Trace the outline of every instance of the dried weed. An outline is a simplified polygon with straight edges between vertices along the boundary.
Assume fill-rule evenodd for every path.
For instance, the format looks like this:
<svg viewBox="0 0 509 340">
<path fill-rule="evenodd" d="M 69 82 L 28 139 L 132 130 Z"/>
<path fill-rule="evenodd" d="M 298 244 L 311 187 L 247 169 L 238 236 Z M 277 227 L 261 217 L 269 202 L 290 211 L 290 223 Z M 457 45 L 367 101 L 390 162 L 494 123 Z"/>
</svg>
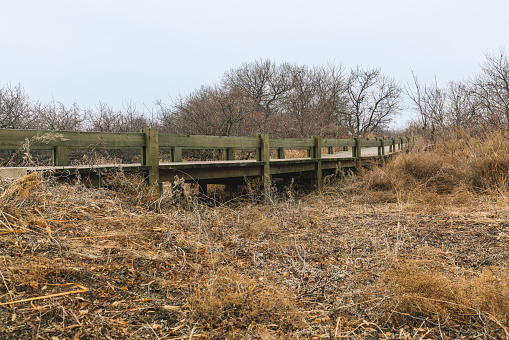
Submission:
<svg viewBox="0 0 509 340">
<path fill-rule="evenodd" d="M 362 338 L 401 339 L 507 337 L 509 296 L 508 241 L 509 202 L 503 184 L 495 191 L 475 187 L 468 177 L 478 160 L 488 158 L 474 150 L 475 143 L 465 140 L 457 143 L 455 151 L 437 146 L 428 151 L 423 161 L 412 154 L 401 155 L 386 166 L 343 179 L 341 185 L 330 183 L 323 194 L 296 194 L 290 187 L 283 195 L 272 190 L 266 204 L 261 204 L 254 182 L 246 188 L 247 194 L 226 204 L 202 202 L 192 196 L 178 179 L 164 187 L 162 196 L 145 186 L 142 178 L 116 174 L 111 176 L 108 189 L 93 189 L 80 185 L 59 184 L 35 173 L 16 181 L 1 180 L 0 209 L 0 338 L 221 339 L 355 339 Z M 501 140 L 492 147 L 500 151 L 505 142 Z M 431 169 L 419 170 L 428 163 L 435 164 Z M 468 161 L 464 154 L 477 154 Z"/>
</svg>

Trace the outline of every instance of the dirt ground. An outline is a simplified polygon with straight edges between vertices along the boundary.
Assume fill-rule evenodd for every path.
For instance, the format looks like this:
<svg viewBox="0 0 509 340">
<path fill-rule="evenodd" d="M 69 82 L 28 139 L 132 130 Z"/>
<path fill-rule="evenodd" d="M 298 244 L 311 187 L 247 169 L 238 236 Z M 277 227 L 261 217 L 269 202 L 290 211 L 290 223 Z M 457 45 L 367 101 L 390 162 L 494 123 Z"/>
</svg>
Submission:
<svg viewBox="0 0 509 340">
<path fill-rule="evenodd" d="M 174 191 L 161 196 L 131 181 L 111 190 L 61 184 L 35 174 L 13 181 L 2 181 L 0 195 L 0 339 L 384 339 L 416 339 L 507 338 L 509 334 L 509 273 L 508 269 L 509 201 L 505 197 L 469 196 L 444 196 L 431 202 L 397 203 L 367 192 L 350 192 L 339 186 L 329 186 L 320 194 L 274 193 L 265 204 L 250 196 L 238 197 L 226 203 L 203 202 L 192 196 Z"/>
</svg>

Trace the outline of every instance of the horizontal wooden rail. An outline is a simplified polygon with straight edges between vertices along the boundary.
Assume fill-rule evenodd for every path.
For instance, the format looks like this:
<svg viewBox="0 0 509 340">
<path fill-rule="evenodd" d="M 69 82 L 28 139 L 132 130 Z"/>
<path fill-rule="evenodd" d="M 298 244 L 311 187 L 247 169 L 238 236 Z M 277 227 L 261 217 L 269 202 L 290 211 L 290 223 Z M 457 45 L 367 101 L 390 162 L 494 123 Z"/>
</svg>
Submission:
<svg viewBox="0 0 509 340">
<path fill-rule="evenodd" d="M 214 149 L 229 148 L 231 147 L 243 149 L 254 149 L 260 147 L 260 139 L 255 137 L 233 137 L 213 136 L 183 135 L 173 135 L 159 134 L 159 147 L 178 147 L 196 149 L 205 149 L 210 148 Z"/>
<path fill-rule="evenodd" d="M 80 149 L 97 148 L 120 149 L 136 148 L 145 146 L 146 141 L 144 133 L 112 133 L 90 132 L 58 131 L 24 130 L 20 130 L 0 129 L 0 150 L 14 150 L 19 148 L 26 144 L 32 149 L 51 149 L 55 147 L 66 147 L 70 149 Z"/>
<path fill-rule="evenodd" d="M 314 164 L 313 169 L 316 175 L 317 187 L 321 187 L 323 162 L 329 162 L 334 161 L 335 148 L 340 148 L 340 153 L 351 149 L 351 160 L 363 158 L 362 148 L 378 148 L 378 157 L 383 157 L 387 154 L 386 147 L 389 153 L 394 153 L 410 143 L 411 139 L 407 138 L 334 139 L 317 136 L 310 138 L 271 138 L 266 134 L 261 134 L 256 137 L 239 137 L 160 134 L 156 129 L 144 129 L 137 133 L 115 133 L 59 131 L 19 130 L 0 129 L 0 150 L 35 149 L 45 149 L 53 151 L 53 166 L 68 166 L 68 149 L 127 149 L 138 148 L 141 152 L 141 168 L 149 169 L 148 180 L 150 184 L 159 183 L 159 169 L 162 165 L 159 154 L 160 149 L 171 151 L 170 168 L 172 163 L 182 162 L 182 149 L 213 149 L 224 150 L 224 161 L 230 161 L 229 165 L 238 167 L 240 163 L 235 163 L 235 150 L 256 150 L 257 157 L 255 165 L 262 167 L 261 176 L 267 189 L 271 179 L 271 155 L 270 150 L 277 150 L 277 159 L 281 160 L 279 167 L 286 167 L 284 171 L 292 164 L 302 163 L 302 160 L 285 160 L 285 150 L 308 150 L 307 157 Z M 211 168 L 219 165 L 227 167 L 218 161 L 209 163 Z M 327 150 L 326 155 L 322 154 L 322 149 Z"/>
</svg>

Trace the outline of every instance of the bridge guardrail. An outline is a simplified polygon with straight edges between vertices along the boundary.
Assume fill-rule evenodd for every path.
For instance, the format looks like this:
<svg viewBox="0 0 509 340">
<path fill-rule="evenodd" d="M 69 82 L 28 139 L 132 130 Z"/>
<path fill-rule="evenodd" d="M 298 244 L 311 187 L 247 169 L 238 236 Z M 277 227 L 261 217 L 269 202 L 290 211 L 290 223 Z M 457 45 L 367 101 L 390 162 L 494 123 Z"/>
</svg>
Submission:
<svg viewBox="0 0 509 340">
<path fill-rule="evenodd" d="M 263 178 L 266 185 L 270 182 L 270 150 L 277 150 L 277 159 L 285 159 L 285 150 L 294 149 L 308 149 L 307 156 L 316 162 L 316 176 L 319 187 L 321 182 L 321 163 L 323 159 L 322 149 L 326 149 L 328 154 L 335 153 L 335 148 L 339 148 L 343 151 L 352 150 L 352 158 L 356 159 L 362 157 L 362 148 L 371 147 L 378 147 L 378 157 L 385 157 L 385 149 L 388 145 L 390 153 L 400 150 L 412 140 L 406 137 L 393 138 L 349 139 L 335 139 L 316 136 L 309 138 L 271 138 L 266 134 L 260 134 L 255 137 L 239 137 L 160 134 L 156 129 L 144 129 L 137 133 L 117 133 L 62 131 L 20 130 L 0 129 L 0 150 L 17 150 L 29 141 L 31 149 L 43 149 L 52 150 L 52 162 L 54 166 L 65 166 L 69 165 L 68 154 L 68 149 L 87 149 L 91 148 L 124 149 L 139 148 L 141 152 L 141 165 L 150 167 L 148 178 L 149 185 L 159 183 L 159 149 L 170 150 L 170 162 L 182 162 L 182 149 L 215 149 L 224 150 L 225 160 L 230 161 L 235 160 L 235 149 L 247 149 L 256 150 L 257 160 L 263 167 Z"/>
</svg>

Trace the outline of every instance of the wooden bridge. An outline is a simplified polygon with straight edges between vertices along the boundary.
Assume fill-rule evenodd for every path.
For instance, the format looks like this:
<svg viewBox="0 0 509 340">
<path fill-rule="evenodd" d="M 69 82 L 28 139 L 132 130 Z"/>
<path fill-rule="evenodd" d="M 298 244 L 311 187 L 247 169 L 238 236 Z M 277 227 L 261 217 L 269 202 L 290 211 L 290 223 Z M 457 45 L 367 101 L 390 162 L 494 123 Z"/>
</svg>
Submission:
<svg viewBox="0 0 509 340">
<path fill-rule="evenodd" d="M 0 150 L 18 150 L 22 152 L 41 149 L 52 151 L 51 164 L 43 166 L 15 167 L 0 167 L 0 177 L 17 177 L 35 171 L 51 171 L 57 176 L 73 177 L 78 175 L 88 180 L 92 185 L 101 185 L 101 179 L 105 173 L 121 170 L 127 172 L 133 171 L 144 173 L 150 185 L 174 180 L 175 176 L 181 177 L 187 182 L 196 182 L 205 192 L 208 183 L 241 184 L 248 178 L 261 178 L 266 189 L 273 180 L 287 182 L 292 178 L 311 182 L 320 190 L 325 175 L 347 168 L 352 168 L 364 163 L 385 161 L 387 157 L 401 150 L 408 145 L 410 139 L 406 138 L 338 139 L 324 138 L 317 136 L 311 138 L 281 139 L 274 139 L 265 134 L 260 134 L 256 137 L 236 137 L 159 134 L 156 129 L 145 129 L 138 133 L 118 133 L 18 130 L 1 129 L 0 134 Z M 136 164 L 107 164 L 69 165 L 69 153 L 70 149 L 141 149 L 140 162 Z M 183 150 L 200 149 L 220 150 L 221 160 L 203 161 L 189 161 L 182 158 Z M 288 150 L 307 150 L 307 157 L 293 158 L 285 157 Z M 257 155 L 251 159 L 239 159 L 240 150 Z M 168 160 L 162 162 L 161 151 L 166 151 Z"/>
</svg>

